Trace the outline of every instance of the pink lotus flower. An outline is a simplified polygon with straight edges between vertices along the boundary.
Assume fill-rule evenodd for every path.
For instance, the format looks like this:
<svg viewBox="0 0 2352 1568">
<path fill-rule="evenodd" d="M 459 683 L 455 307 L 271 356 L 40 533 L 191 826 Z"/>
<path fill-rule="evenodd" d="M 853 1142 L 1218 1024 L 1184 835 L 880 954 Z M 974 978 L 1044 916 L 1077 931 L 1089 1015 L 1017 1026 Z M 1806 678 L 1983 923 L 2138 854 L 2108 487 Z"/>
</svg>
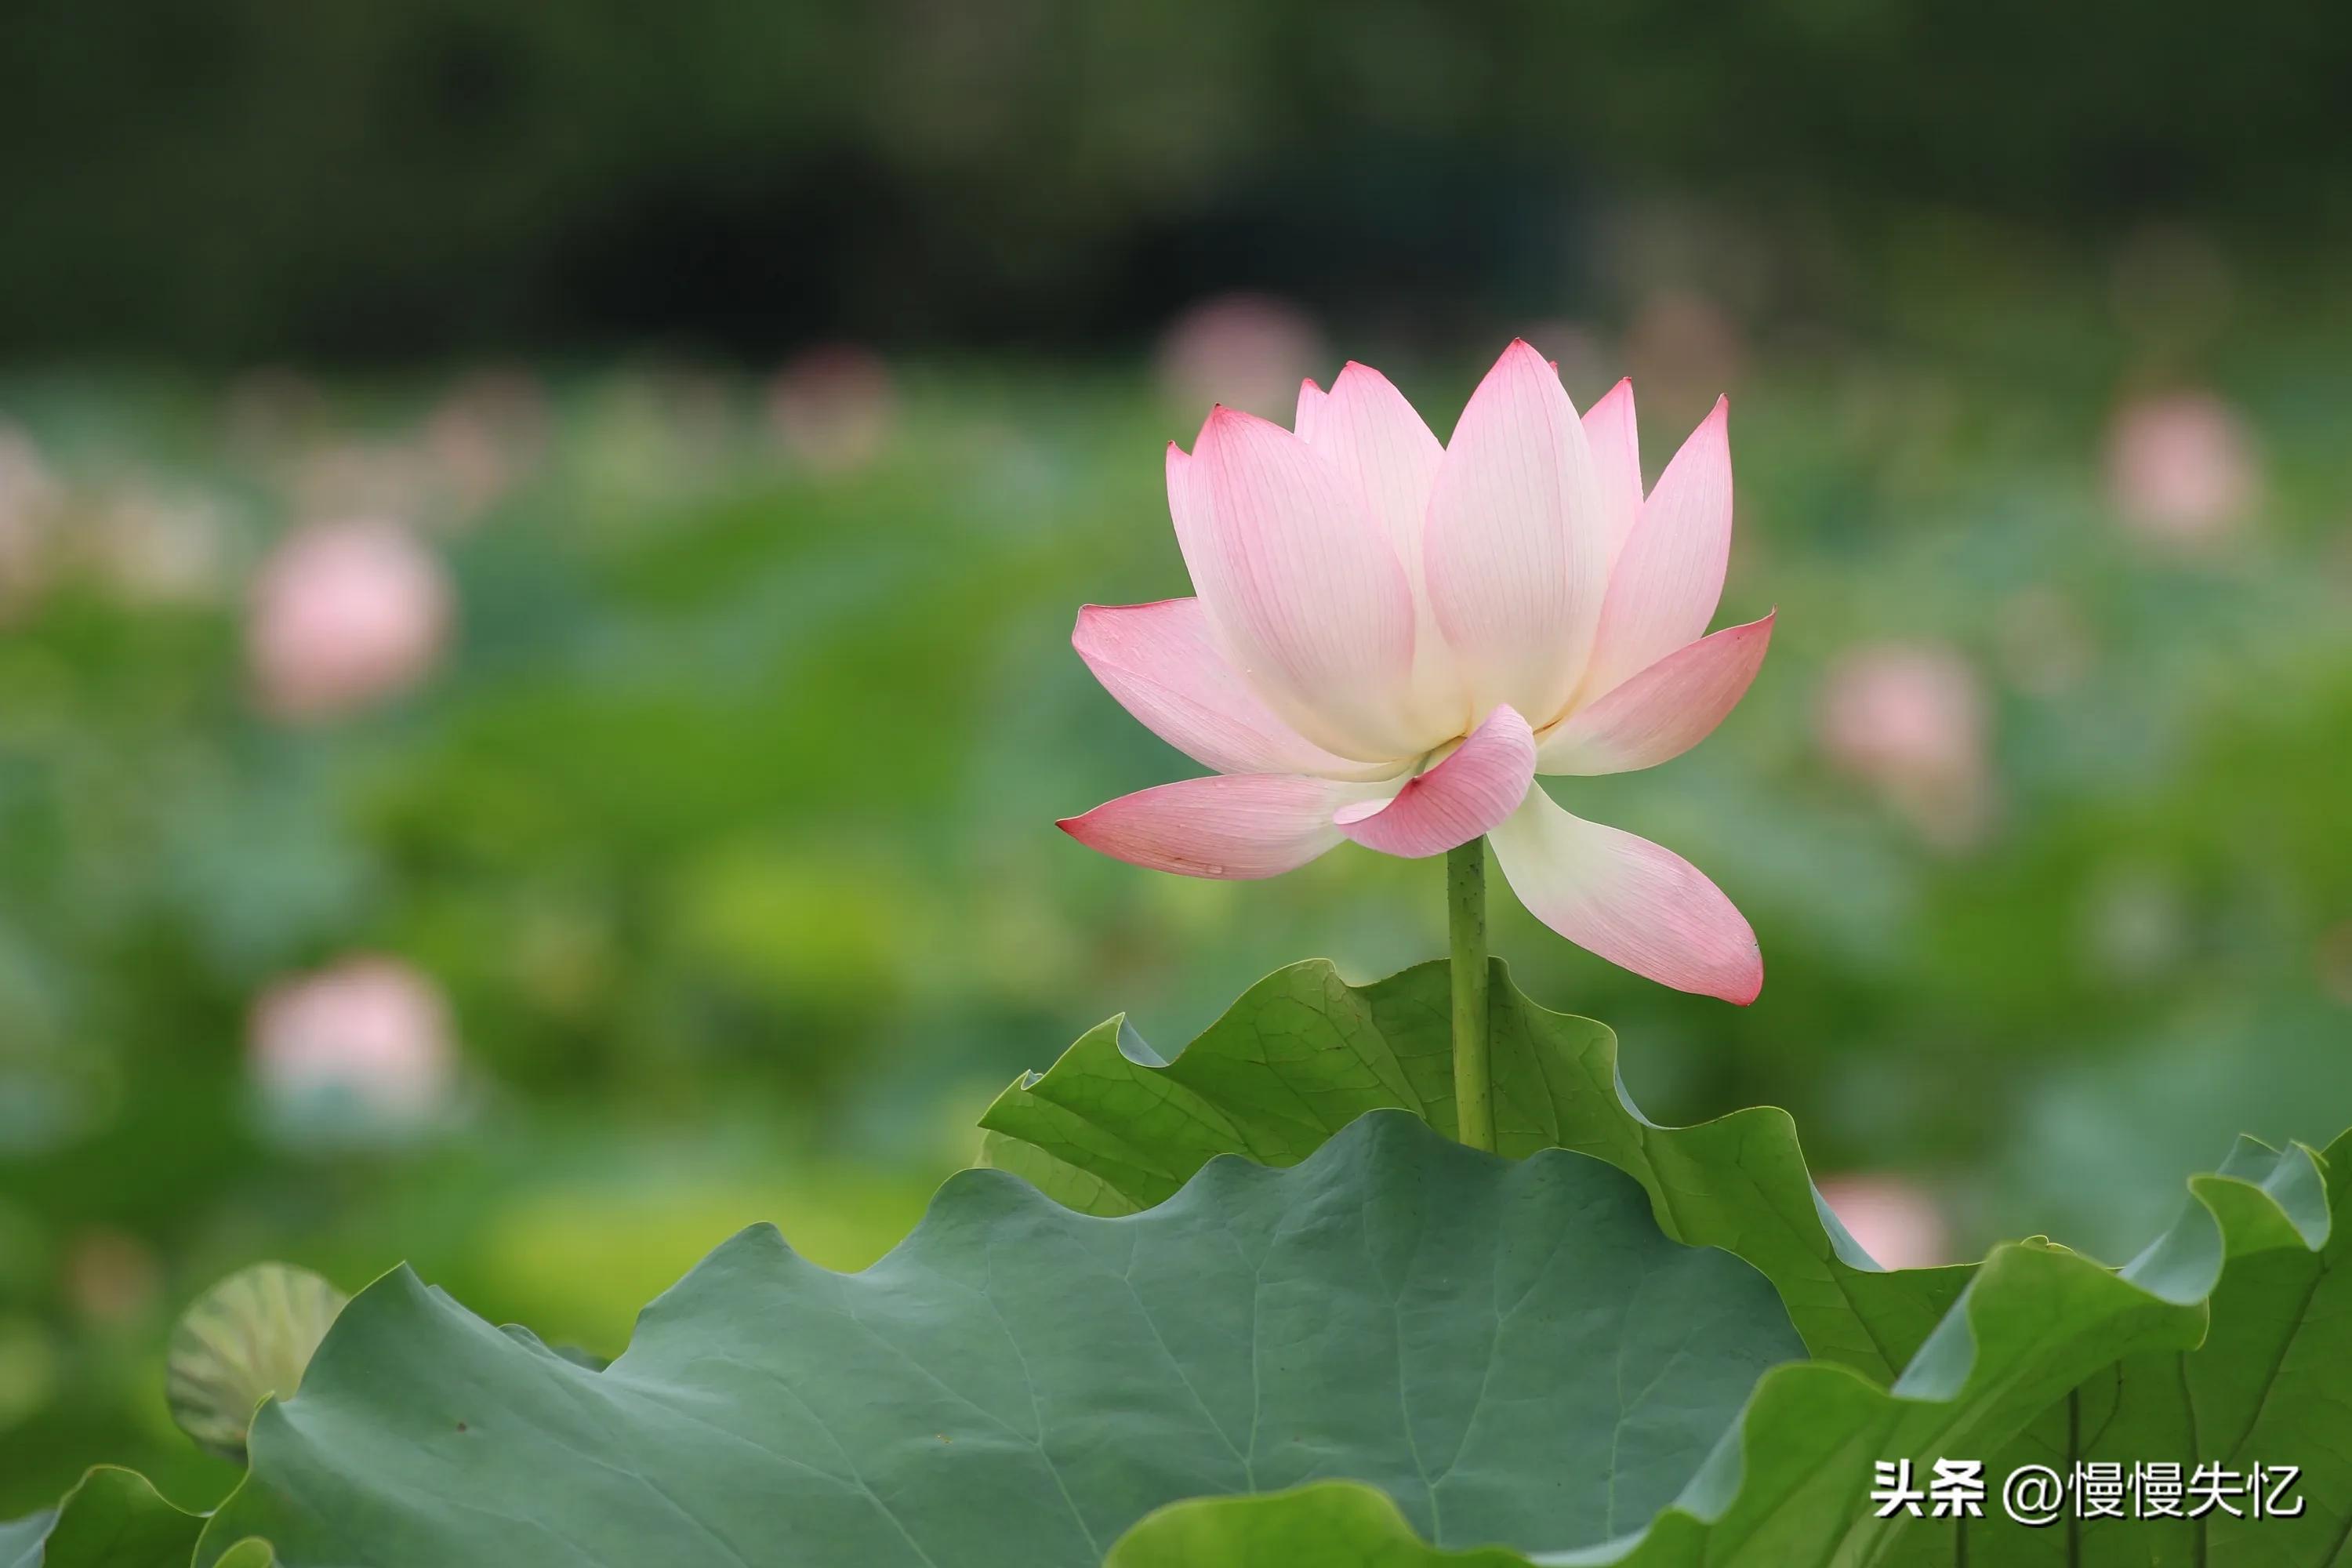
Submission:
<svg viewBox="0 0 2352 1568">
<path fill-rule="evenodd" d="M 306 525 L 286 537 L 263 564 L 254 584 L 247 630 L 248 656 L 259 699 L 271 715 L 297 721 L 334 718 L 408 689 L 426 676 L 442 653 L 452 616 L 452 591 L 439 559 L 405 529 L 387 521 L 362 519 Z"/>
<path fill-rule="evenodd" d="M 1871 644 L 1848 652 L 1832 665 L 1824 681 L 1819 710 L 1820 737 L 1828 758 L 1842 770 L 1870 784 L 1926 837 L 1941 847 L 1957 851 L 1973 845 L 1991 824 L 1993 800 L 1990 721 L 1984 689 L 1975 668 L 1958 649 L 1938 642 Z"/>
<path fill-rule="evenodd" d="M 2132 400 L 2118 410 L 2109 434 L 2107 459 L 2109 490 L 2115 505 L 2136 532 L 2154 543 L 2191 547 L 2221 540 L 2259 507 L 2264 488 L 2261 459 L 2244 423 L 2229 405 L 2210 393 L 2188 391 Z"/>
<path fill-rule="evenodd" d="M 1110 693 L 1160 736 L 1217 773 L 1129 795 L 1059 825 L 1084 844 L 1132 864 L 1204 878 L 1258 879 L 1291 870 L 1348 839 L 1402 858 L 1434 856 L 1488 834 L 1507 879 L 1533 913 L 1573 942 L 1662 984 L 1746 1004 L 1761 989 L 1761 962 L 1750 926 L 1707 878 L 1668 849 L 1565 812 L 1535 782 L 1536 773 L 1601 774 L 1649 767 L 1696 745 L 1737 705 L 1765 656 L 1772 617 L 1706 636 L 1724 580 L 1733 516 L 1726 405 L 1719 401 L 1643 499 L 1632 389 L 1622 382 L 1580 421 L 1550 364 L 1516 342 L 1484 379 L 1445 447 L 1378 372 L 1350 363 L 1328 392 L 1302 387 L 1296 432 L 1224 407 L 1211 414 L 1190 457 L 1171 444 L 1167 459 L 1171 515 L 1198 597 L 1081 611 L 1073 643 Z"/>
<path fill-rule="evenodd" d="M 1862 1173 L 1821 1177 L 1816 1184 L 1822 1203 L 1832 1212 L 1847 1232 L 1876 1261 L 1890 1270 L 1939 1267 L 1950 1261 L 1951 1246 L 1948 1226 L 1940 1207 L 1927 1189 L 1905 1177 L 1891 1173 Z"/>
<path fill-rule="evenodd" d="M 1156 375 L 1165 394 L 1181 406 L 1212 402 L 1252 411 L 1280 409 L 1309 369 L 1325 359 L 1321 336 L 1311 319 L 1296 305 L 1272 295 L 1236 291 L 1212 297 L 1185 309 L 1163 331 L 1156 357 Z"/>
<path fill-rule="evenodd" d="M 871 351 L 854 344 L 836 344 L 805 351 L 785 364 L 774 376 L 768 390 L 768 414 L 772 430 L 787 452 L 814 469 L 834 475 L 866 468 L 884 452 L 898 426 L 898 398 L 888 363 Z"/>
<path fill-rule="evenodd" d="M 272 1121 L 291 1131 L 314 1122 L 331 1123 L 340 1131 L 406 1131 L 426 1124 L 447 1108 L 457 1089 L 457 1049 L 447 1001 L 430 977 L 393 958 L 364 955 L 345 958 L 324 969 L 280 980 L 261 995 L 252 1010 L 247 1058 L 253 1082 Z"/>
</svg>

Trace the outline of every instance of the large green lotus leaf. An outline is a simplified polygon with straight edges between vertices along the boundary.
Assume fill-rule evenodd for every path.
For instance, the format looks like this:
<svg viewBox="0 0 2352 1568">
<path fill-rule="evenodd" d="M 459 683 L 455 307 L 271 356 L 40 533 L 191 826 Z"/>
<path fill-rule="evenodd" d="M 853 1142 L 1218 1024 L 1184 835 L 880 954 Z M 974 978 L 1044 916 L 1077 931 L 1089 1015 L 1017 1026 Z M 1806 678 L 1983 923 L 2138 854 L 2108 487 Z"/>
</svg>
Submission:
<svg viewBox="0 0 2352 1568">
<path fill-rule="evenodd" d="M 2139 1461 L 2214 1462 L 2241 1476 L 2257 1466 L 2297 1466 L 2299 1514 L 2258 1518 L 2246 1497 L 2195 1520 L 2085 1518 L 2070 1528 L 2021 1529 L 1997 1517 L 1969 1527 L 1979 1560 L 2027 1568 L 2062 1564 L 2126 1568 L 2192 1563 L 2210 1568 L 2311 1568 L 2345 1562 L 2352 1531 L 2352 1227 L 2330 1224 L 2352 1198 L 2352 1134 L 2347 1134 L 2315 1164 L 2304 1151 L 2278 1152 L 2245 1139 L 2218 1173 L 2192 1184 L 2204 1205 L 2244 1211 L 2225 1226 L 2231 1262 L 2212 1297 L 2210 1333 L 2194 1352 L 2158 1351 L 2126 1358 L 2102 1370 L 2052 1408 L 1989 1467 L 1997 1471 L 2035 1463 L 2072 1475 L 2075 1463 L 2118 1463 L 2126 1476 Z"/>
<path fill-rule="evenodd" d="M 1499 1561 L 1583 1568 L 1867 1568 L 2065 1563 L 2106 1568 L 2155 1564 L 2312 1568 L 2343 1560 L 2352 1427 L 2344 1368 L 2352 1335 L 2330 1223 L 2327 1163 L 2300 1146 L 2280 1152 L 2244 1143 L 2222 1172 L 2195 1180 L 2191 1207 L 2155 1247 L 2119 1272 L 2045 1243 L 1997 1247 L 1891 1391 L 1846 1368 L 1819 1362 L 1774 1369 L 1685 1493 L 1644 1530 L 1614 1542 Z M 2091 1437 L 2074 1451 L 2126 1459 L 2265 1458 L 2306 1468 L 2305 1519 L 2210 1523 L 2205 1538 L 2145 1524 L 2032 1531 L 1984 1521 L 1878 1519 L 1868 1499 L 1875 1460 L 1910 1458 L 1923 1481 L 1936 1458 L 1984 1459 L 1995 1489 L 2010 1464 L 2067 1461 L 2048 1441 L 2050 1423 L 2073 1417 Z M 1270 1498 L 1203 1500 L 1174 1505 L 1149 1518 L 1114 1549 L 1112 1568 L 1196 1568 L 1278 1561 L 1292 1568 L 1437 1568 L 1461 1560 L 1427 1544 L 1417 1525 L 1362 1486 L 1331 1482 Z"/>
<path fill-rule="evenodd" d="M 30 1516 L 0 1523 L 0 1568 L 36 1568 L 40 1562 L 42 1549 L 56 1516 L 56 1510 L 46 1510 Z"/>
<path fill-rule="evenodd" d="M 1367 986 L 1349 985 L 1327 961 L 1306 961 L 1269 974 L 1178 1056 L 1163 1059 L 1118 1017 L 1084 1035 L 1048 1071 L 1017 1079 L 982 1116 L 984 1162 L 1019 1173 L 1068 1205 L 1094 1214 L 1127 1214 L 1163 1200 L 1215 1154 L 1234 1152 L 1273 1166 L 1297 1163 L 1363 1112 L 1382 1107 L 1411 1110 L 1450 1136 L 1454 1131 L 1448 964 L 1427 963 Z M 1551 1012 L 1527 999 L 1497 960 L 1490 986 L 1496 1121 L 1500 1152 L 1516 1157 L 1559 1146 L 1594 1155 L 1630 1173 L 1648 1191 L 1658 1225 L 1679 1241 L 1736 1251 L 1773 1280 L 1812 1355 L 1890 1381 L 1965 1287 L 1967 1268 L 1883 1271 L 1845 1234 L 1811 1184 L 1791 1119 L 1779 1109 L 1748 1109 L 1693 1128 L 1664 1128 L 1648 1121 L 1622 1090 L 1614 1033 L 1596 1021 Z"/>
<path fill-rule="evenodd" d="M 205 1517 L 178 1509 L 135 1471 L 105 1466 L 91 1468 L 53 1511 L 0 1526 L 0 1568 L 185 1568 L 205 1523 Z"/>
<path fill-rule="evenodd" d="M 1686 1482 L 1763 1372 L 1801 1348 L 1768 1281 L 1727 1253 L 1681 1247 L 1658 1234 L 1640 1187 L 1604 1163 L 1559 1150 L 1508 1163 L 1452 1144 L 1409 1115 L 1368 1116 L 1291 1170 L 1214 1160 L 1165 1203 L 1131 1217 L 1082 1215 L 995 1170 L 952 1177 L 909 1239 L 865 1273 L 838 1276 L 795 1257 L 771 1227 L 743 1232 L 646 1310 L 629 1351 L 600 1373 L 483 1321 L 399 1270 L 346 1307 L 289 1401 L 265 1405 L 250 1429 L 251 1472 L 209 1528 L 198 1563 L 229 1542 L 261 1536 L 294 1568 L 369 1563 L 497 1567 L 858 1564 L 858 1568 L 1092 1568 L 1118 1534 L 1152 1509 L 1184 1497 L 1278 1489 L 1328 1477 L 1354 1478 L 1398 1500 L 1419 1531 L 1444 1543 L 1595 1542 L 1647 1519 Z"/>
<path fill-rule="evenodd" d="M 1507 1548 L 1477 1548 L 1457 1552 L 1427 1545 L 1389 1497 L 1360 1483 L 1323 1482 L 1283 1493 L 1174 1504 L 1150 1516 L 1117 1543 L 1104 1568 L 1528 1568 L 1530 1558 Z"/>
</svg>

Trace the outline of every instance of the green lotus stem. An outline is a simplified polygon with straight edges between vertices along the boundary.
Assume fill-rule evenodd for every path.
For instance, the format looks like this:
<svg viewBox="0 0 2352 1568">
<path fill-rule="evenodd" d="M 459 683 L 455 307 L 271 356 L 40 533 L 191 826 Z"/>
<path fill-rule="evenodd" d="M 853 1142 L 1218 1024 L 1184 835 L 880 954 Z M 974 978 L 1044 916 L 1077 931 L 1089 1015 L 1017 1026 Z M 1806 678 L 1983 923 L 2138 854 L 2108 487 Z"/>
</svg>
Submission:
<svg viewBox="0 0 2352 1568">
<path fill-rule="evenodd" d="M 1452 989 L 1452 1026 L 1457 1135 L 1465 1145 L 1491 1152 L 1496 1149 L 1490 1067 L 1489 974 L 1486 896 L 1486 843 L 1482 837 L 1452 849 L 1446 857 Z"/>
</svg>

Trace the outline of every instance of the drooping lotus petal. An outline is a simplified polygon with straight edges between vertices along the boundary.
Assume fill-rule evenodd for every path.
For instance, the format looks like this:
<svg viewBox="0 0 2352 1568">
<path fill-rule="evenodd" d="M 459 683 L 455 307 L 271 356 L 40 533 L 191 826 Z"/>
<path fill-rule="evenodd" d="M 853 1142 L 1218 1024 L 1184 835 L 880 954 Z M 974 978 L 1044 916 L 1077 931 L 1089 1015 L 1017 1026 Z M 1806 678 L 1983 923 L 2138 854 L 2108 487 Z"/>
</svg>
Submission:
<svg viewBox="0 0 2352 1568">
<path fill-rule="evenodd" d="M 1721 597 L 1732 529 L 1732 479 L 1727 437 L 1727 400 L 1720 399 L 1673 459 L 1647 500 L 1612 570 L 1592 666 L 1584 687 L 1588 701 L 1703 635 Z"/>
<path fill-rule="evenodd" d="M 1318 421 L 1328 395 L 1312 379 L 1302 380 L 1293 429 L 1298 437 L 1311 444 L 1316 440 Z"/>
<path fill-rule="evenodd" d="M 1633 771 L 1655 765 L 1688 751 L 1715 729 L 1743 697 L 1765 658 L 1775 616 L 1770 614 L 1760 620 L 1727 628 L 1681 647 L 1622 682 L 1597 701 L 1580 708 L 1542 740 L 1538 761 L 1538 772 L 1590 775 Z"/>
<path fill-rule="evenodd" d="M 1517 811 L 1490 833 L 1504 876 L 1528 909 L 1561 935 L 1612 963 L 1666 985 L 1744 1005 L 1753 1001 L 1763 984 L 1760 953 L 1749 924 L 1717 888 L 1680 856 L 1638 837 L 1578 818 L 1559 807 L 1536 784 Z"/>
<path fill-rule="evenodd" d="M 1276 876 L 1307 863 L 1341 842 L 1342 834 L 1332 819 L 1334 812 L 1384 787 L 1296 776 L 1259 774 L 1210 776 L 1166 784 L 1123 796 L 1056 825 L 1088 847 L 1138 866 L 1203 878 L 1251 880 Z"/>
<path fill-rule="evenodd" d="M 1512 708 L 1500 706 L 1450 756 L 1407 784 L 1391 799 L 1366 801 L 1340 807 L 1334 819 L 1346 837 L 1369 847 L 1404 858 L 1442 854 L 1486 832 L 1517 807 L 1532 783 L 1536 763 L 1536 745 L 1527 721 Z"/>
<path fill-rule="evenodd" d="M 1179 516 L 1179 540 L 1200 597 L 1232 658 L 1258 694 L 1297 731 L 1330 752 L 1367 762 L 1392 761 L 1425 751 L 1429 740 L 1406 721 L 1403 711 L 1414 638 L 1414 604 L 1403 568 L 1356 489 L 1337 468 L 1289 431 L 1253 416 L 1222 407 L 1210 416 L 1190 464 L 1171 463 L 1171 511 Z"/>
<path fill-rule="evenodd" d="M 1372 516 L 1385 531 L 1404 570 L 1417 606 L 1411 710 L 1417 730 L 1433 741 L 1458 732 L 1464 721 L 1459 677 L 1428 603 L 1423 569 L 1424 521 L 1444 448 L 1403 395 L 1378 371 L 1350 361 L 1309 419 L 1303 397 L 1301 434 L 1359 488 Z"/>
<path fill-rule="evenodd" d="M 1425 562 L 1429 596 L 1437 623 L 1463 670 L 1467 717 L 1505 702 L 1543 724 L 1557 716 L 1572 694 L 1591 651 L 1605 580 L 1601 500 L 1583 427 L 1554 373 L 1536 350 L 1515 341 L 1481 383 L 1458 424 L 1436 478 L 1426 522 Z"/>
<path fill-rule="evenodd" d="M 1622 379 L 1586 412 L 1581 419 L 1592 457 L 1603 510 L 1606 561 L 1614 564 L 1639 516 L 1644 500 L 1633 393 L 1630 379 Z"/>
<path fill-rule="evenodd" d="M 1368 764 L 1339 757 L 1298 735 L 1259 699 L 1216 647 L 1205 612 L 1197 599 L 1186 598 L 1128 606 L 1087 605 L 1080 610 L 1072 644 L 1099 681 L 1128 710 L 1162 739 L 1209 768 L 1226 773 L 1304 773 L 1339 778 L 1395 776 L 1398 764 Z"/>
</svg>

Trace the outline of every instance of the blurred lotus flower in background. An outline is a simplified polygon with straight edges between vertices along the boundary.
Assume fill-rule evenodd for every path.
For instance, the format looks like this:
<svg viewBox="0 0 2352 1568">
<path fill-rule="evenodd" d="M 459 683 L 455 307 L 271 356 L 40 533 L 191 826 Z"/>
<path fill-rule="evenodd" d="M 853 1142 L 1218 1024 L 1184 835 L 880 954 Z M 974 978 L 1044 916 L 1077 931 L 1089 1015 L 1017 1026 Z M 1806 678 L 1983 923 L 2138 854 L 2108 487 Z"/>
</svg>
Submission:
<svg viewBox="0 0 2352 1568">
<path fill-rule="evenodd" d="M 1990 824 L 1991 789 L 1988 707 L 1981 682 L 1973 666 L 1956 649 L 1943 644 L 1882 644 L 1855 648 L 1835 662 L 1824 681 L 1817 718 L 1823 752 L 1837 768 L 1873 785 L 1929 843 L 1955 850 L 1974 844 Z"/>
<path fill-rule="evenodd" d="M 315 972 L 278 982 L 259 997 L 249 1020 L 247 1065 L 264 1118 L 273 1133 L 289 1142 L 328 1143 L 395 1139 L 426 1129 L 450 1111 L 457 1089 L 457 1053 L 448 1005 L 433 980 L 396 959 L 357 955 Z"/>
<path fill-rule="evenodd" d="M 137 605 L 198 605 L 216 602 L 228 589 L 231 566 L 228 531 L 218 506 L 206 500 L 131 489 L 116 495 L 89 520 L 82 545 L 91 567 L 122 601 Z"/>
<path fill-rule="evenodd" d="M 2258 454 L 2242 421 L 2227 405 L 2210 393 L 2189 391 L 2134 399 L 2116 411 L 2108 439 L 2107 469 L 2111 503 L 2134 531 L 2155 542 L 2182 547 L 2209 543 L 2228 535 L 2259 506 L 2264 488 Z"/>
<path fill-rule="evenodd" d="M 0 616 L 29 599 L 44 581 L 51 537 L 65 494 L 30 436 L 12 426 L 0 423 Z"/>
<path fill-rule="evenodd" d="M 420 447 L 402 441 L 341 438 L 302 448 L 294 458 L 286 487 L 296 515 L 312 517 L 362 516 L 418 517 L 430 510 L 435 485 L 429 458 Z"/>
<path fill-rule="evenodd" d="M 2352 918 L 2336 922 L 2323 932 L 2315 945 L 2315 968 L 2321 987 L 2331 998 L 2347 1007 L 2352 1007 Z"/>
<path fill-rule="evenodd" d="M 1214 296 L 1195 303 L 1178 315 L 1163 331 L 1156 355 L 1156 371 L 1162 392 L 1171 403 L 1189 409 L 1213 403 L 1273 418 L 1289 407 L 1299 385 L 1327 358 L 1322 334 L 1303 310 L 1281 299 L 1259 293 L 1237 292 Z"/>
<path fill-rule="evenodd" d="M 536 377 L 520 369 L 476 372 L 460 382 L 427 418 L 423 443 L 437 483 L 446 494 L 456 521 L 464 522 L 496 502 L 541 460 L 548 442 L 550 419 L 545 393 Z"/>
<path fill-rule="evenodd" d="M 895 381 L 886 362 L 868 349 L 851 344 L 834 344 L 804 351 L 787 363 L 772 378 L 767 395 L 768 421 L 776 438 L 791 458 L 822 472 L 839 473 L 861 468 L 879 457 L 893 434 L 898 416 Z"/>
<path fill-rule="evenodd" d="M 111 1327 L 134 1323 L 150 1315 L 162 1299 L 163 1269 L 152 1247 L 134 1236 L 105 1226 L 93 1226 L 79 1232 L 68 1245 L 62 1274 L 66 1296 L 84 1320 Z"/>
<path fill-rule="evenodd" d="M 1885 1268 L 1899 1269 L 1937 1267 L 1951 1261 L 1949 1226 L 1938 1205 L 1922 1185 L 1895 1174 L 1863 1173 L 1820 1177 L 1815 1184 L 1822 1202 L 1832 1209 L 1849 1235 Z"/>
<path fill-rule="evenodd" d="M 261 703 L 269 713 L 290 720 L 315 720 L 343 714 L 412 688 L 432 668 L 448 637 L 452 594 L 439 560 L 405 528 L 377 519 L 305 525 L 284 539 L 263 564 L 253 585 L 247 629 L 248 659 Z"/>
<path fill-rule="evenodd" d="M 1379 373 L 1351 363 L 1327 394 L 1309 382 L 1299 392 L 1297 432 L 1225 407 L 1212 413 L 1191 456 L 1170 445 L 1167 484 L 1178 540 L 1199 597 L 1081 612 L 1073 642 L 1105 688 L 1150 729 L 1217 774 L 1145 789 L 1060 825 L 1084 844 L 1134 864 L 1211 879 L 1265 878 L 1297 868 L 1348 838 L 1402 858 L 1430 857 L 1489 834 L 1505 877 L 1533 913 L 1570 940 L 1647 978 L 1745 1004 L 1761 988 L 1761 962 L 1750 927 L 1713 883 L 1671 850 L 1568 814 L 1535 781 L 1536 773 L 1599 774 L 1643 769 L 1680 754 L 1711 731 L 1745 693 L 1767 650 L 1772 617 L 1705 636 L 1722 589 L 1733 520 L 1727 405 L 1719 401 L 1643 500 L 1632 387 L 1622 382 L 1580 420 L 1539 352 L 1516 342 L 1480 384 L 1446 447 Z"/>
<path fill-rule="evenodd" d="M 1522 335 L 1525 340 L 1556 367 L 1565 386 L 1596 385 L 1607 380 L 1609 368 L 1616 363 L 1612 351 L 1594 330 L 1581 322 L 1565 319 L 1533 321 Z"/>
<path fill-rule="evenodd" d="M 1695 290 L 1676 288 L 1654 290 L 1642 300 L 1625 331 L 1622 352 L 1633 377 L 1656 393 L 1662 404 L 1671 408 L 1695 407 L 1739 381 L 1747 355 L 1742 331 L 1729 314 L 1711 299 Z"/>
</svg>

